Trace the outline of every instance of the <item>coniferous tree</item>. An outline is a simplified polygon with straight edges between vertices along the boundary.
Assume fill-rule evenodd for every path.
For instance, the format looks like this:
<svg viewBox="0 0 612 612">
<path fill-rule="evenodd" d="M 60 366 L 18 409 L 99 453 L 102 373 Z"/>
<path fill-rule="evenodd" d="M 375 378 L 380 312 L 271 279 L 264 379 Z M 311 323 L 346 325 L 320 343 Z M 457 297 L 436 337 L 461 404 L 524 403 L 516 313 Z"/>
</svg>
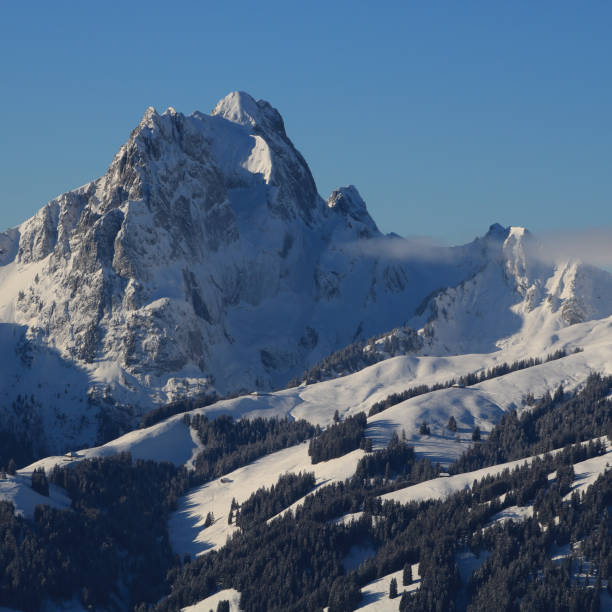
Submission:
<svg viewBox="0 0 612 612">
<path fill-rule="evenodd" d="M 389 598 L 392 599 L 396 598 L 398 594 L 398 590 L 397 581 L 395 577 L 393 577 L 390 582 L 389 594 Z"/>
<path fill-rule="evenodd" d="M 31 477 L 31 483 L 32 489 L 40 494 L 45 496 L 49 496 L 49 486 L 47 478 L 44 470 L 42 467 L 34 470 Z"/>
<path fill-rule="evenodd" d="M 420 427 L 419 431 L 420 435 L 430 435 L 431 431 L 430 432 L 430 428 L 428 425 L 425 421 L 423 421 Z"/>
<path fill-rule="evenodd" d="M 481 439 L 481 432 L 479 427 L 477 426 L 476 426 L 473 431 L 472 436 L 472 440 L 475 441 L 480 441 Z"/>
<path fill-rule="evenodd" d="M 10 475 L 15 475 L 16 473 L 16 466 L 15 462 L 13 458 L 12 457 L 9 461 L 7 468 L 7 473 Z"/>
<path fill-rule="evenodd" d="M 412 567 L 410 563 L 407 563 L 404 565 L 402 579 L 403 586 L 407 586 L 411 584 L 413 580 L 412 571 Z"/>
<path fill-rule="evenodd" d="M 457 423 L 455 417 L 451 415 L 448 422 L 447 427 L 451 432 L 457 432 Z"/>
</svg>

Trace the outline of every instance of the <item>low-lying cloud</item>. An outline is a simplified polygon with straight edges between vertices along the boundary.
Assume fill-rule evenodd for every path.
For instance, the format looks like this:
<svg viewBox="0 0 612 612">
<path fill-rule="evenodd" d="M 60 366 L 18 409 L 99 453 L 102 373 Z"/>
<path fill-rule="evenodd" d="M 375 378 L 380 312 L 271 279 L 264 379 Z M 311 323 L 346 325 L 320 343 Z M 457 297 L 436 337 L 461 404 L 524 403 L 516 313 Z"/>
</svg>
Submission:
<svg viewBox="0 0 612 612">
<path fill-rule="evenodd" d="M 412 261 L 416 260 L 435 261 L 448 261 L 451 256 L 449 246 L 437 241 L 433 237 L 423 236 L 410 236 L 402 237 L 390 235 L 353 243 L 348 247 L 362 254 L 400 261 Z"/>
<path fill-rule="evenodd" d="M 529 241 L 531 255 L 547 263 L 576 260 L 602 268 L 612 272 L 612 226 L 608 227 L 579 229 L 573 230 L 569 229 L 532 234 L 533 241 Z M 354 243 L 349 246 L 363 254 L 401 261 L 411 261 L 450 262 L 455 255 L 449 246 L 427 236 L 387 236 Z"/>
<path fill-rule="evenodd" d="M 569 230 L 565 230 L 546 232 L 535 235 L 535 239 L 540 245 L 539 251 L 548 261 L 571 260 L 580 260 L 586 263 L 611 270 L 612 266 L 612 226 L 610 227 Z"/>
</svg>

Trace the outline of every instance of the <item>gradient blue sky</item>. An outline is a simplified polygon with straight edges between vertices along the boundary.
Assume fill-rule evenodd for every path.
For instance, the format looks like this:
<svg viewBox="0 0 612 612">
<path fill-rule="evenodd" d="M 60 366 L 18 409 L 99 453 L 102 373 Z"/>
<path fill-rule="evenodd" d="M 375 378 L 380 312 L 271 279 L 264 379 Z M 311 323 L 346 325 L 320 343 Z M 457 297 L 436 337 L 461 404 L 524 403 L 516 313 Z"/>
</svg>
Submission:
<svg viewBox="0 0 612 612">
<path fill-rule="evenodd" d="M 352 183 L 359 188 L 381 230 L 407 235 L 427 235 L 444 242 L 461 243 L 485 232 L 490 223 L 524 225 L 535 231 L 586 228 L 612 223 L 612 2 L 488 2 L 283 2 L 41 2 L 3 3 L 0 24 L 0 124 L 0 229 L 18 224 L 55 196 L 101 175 L 149 104 L 161 111 L 170 105 L 187 114 L 197 109 L 207 112 L 227 93 L 238 88 L 270 101 L 283 115 L 289 136 L 306 157 L 324 198 L 337 186 Z"/>
</svg>

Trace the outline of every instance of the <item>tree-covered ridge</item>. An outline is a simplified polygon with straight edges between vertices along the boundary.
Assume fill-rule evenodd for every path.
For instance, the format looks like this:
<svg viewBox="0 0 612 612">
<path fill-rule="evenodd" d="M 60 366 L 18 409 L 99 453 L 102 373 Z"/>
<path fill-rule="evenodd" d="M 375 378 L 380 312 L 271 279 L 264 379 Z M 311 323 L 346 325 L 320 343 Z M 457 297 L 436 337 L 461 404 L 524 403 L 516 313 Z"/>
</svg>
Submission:
<svg viewBox="0 0 612 612">
<path fill-rule="evenodd" d="M 16 516 L 10 504 L 0 506 L 0 510 L 0 605 L 35 612 L 46 598 L 69 599 L 76 593 L 84 605 L 98 608 L 178 610 L 225 588 L 239 589 L 244 612 L 270 610 L 351 610 L 357 605 L 360 587 L 418 561 L 421 587 L 410 597 L 398 586 L 401 610 L 486 610 L 492 600 L 501 611 L 546 610 L 546 601 L 554 601 L 557 610 L 597 609 L 596 592 L 574 576 L 581 562 L 593 569 L 590 585 L 612 580 L 610 505 L 612 501 L 610 470 L 582 497 L 575 495 L 564 501 L 573 480 L 573 464 L 604 453 L 603 442 L 579 443 L 603 435 L 609 427 L 611 377 L 590 376 L 581 390 L 567 397 L 561 389 L 537 403 L 533 410 L 502 426 L 495 446 L 508 457 L 534 455 L 534 449 L 547 450 L 554 440 L 566 440 L 566 431 L 575 423 L 573 444 L 494 477 L 488 477 L 445 500 L 404 504 L 380 499 L 383 493 L 437 476 L 440 468 L 417 456 L 407 443 L 394 436 L 386 449 L 364 454 L 353 477 L 343 482 L 318 488 L 296 508 L 269 522 L 270 518 L 312 489 L 314 478 L 308 474 L 283 476 L 275 486 L 258 491 L 238 509 L 239 529 L 223 548 L 192 560 L 175 558 L 168 544 L 167 517 L 194 478 L 205 478 L 182 468 L 152 462 L 132 461 L 128 455 L 77 462 L 47 475 L 50 481 L 64 487 L 72 498 L 72 510 L 37 509 L 33 522 Z M 195 425 L 211 450 L 211 466 L 225 465 L 223 459 L 252 446 L 271 448 L 305 433 L 281 421 L 269 422 L 196 419 Z M 328 427 L 330 449 L 363 435 L 364 415 Z M 470 552 L 486 560 L 467 585 L 460 580 L 457 554 Z M 491 523 L 502 509 L 514 506 L 533 506 L 533 518 L 521 523 Z M 488 464 L 493 448 L 490 438 L 462 457 L 450 471 L 461 471 L 470 461 Z M 361 544 L 373 547 L 374 555 L 351 573 L 342 564 L 352 545 Z M 551 556 L 561 548 L 572 558 L 565 565 L 552 564 Z M 350 512 L 361 518 L 349 523 L 334 520 Z M 39 472 L 36 486 L 44 486 Z"/>
<path fill-rule="evenodd" d="M 414 397 L 435 391 L 449 388 L 453 386 L 469 386 L 521 370 L 566 357 L 568 353 L 562 349 L 548 355 L 545 359 L 535 358 L 528 358 L 510 363 L 504 363 L 496 365 L 490 368 L 468 374 L 442 382 L 431 385 L 418 385 L 397 393 L 392 393 L 384 399 L 373 404 L 368 411 L 368 416 L 372 416 L 384 410 Z M 579 352 L 578 348 L 573 352 Z"/>
<path fill-rule="evenodd" d="M 588 440 L 598 436 L 612 435 L 612 400 L 609 396 L 612 389 L 612 376 L 605 377 L 595 373 L 588 377 L 583 388 L 566 398 L 562 387 L 558 387 L 553 395 L 546 393 L 530 410 L 526 410 L 519 416 L 515 410 L 508 412 L 492 430 L 486 441 L 475 445 L 463 454 L 452 467 L 452 472 L 464 472 L 545 452 L 577 442 Z"/>
<path fill-rule="evenodd" d="M 352 373 L 379 362 L 397 355 L 403 355 L 421 348 L 423 342 L 415 330 L 406 327 L 402 327 L 368 339 L 354 342 L 328 356 L 288 383 L 286 389 L 298 386 L 304 382 L 310 384 Z"/>
<path fill-rule="evenodd" d="M 503 554 L 504 544 L 487 535 L 491 520 L 504 508 L 517 503 L 533 503 L 536 521 L 528 521 L 519 556 L 528 568 L 536 568 L 553 546 L 562 546 L 573 533 L 589 532 L 590 518 L 596 515 L 575 498 L 569 502 L 562 501 L 571 480 L 571 462 L 602 452 L 602 445 L 572 447 L 554 455 L 549 455 L 496 477 L 483 479 L 470 490 L 455 494 L 446 501 L 412 503 L 382 502 L 371 483 L 364 489 L 357 478 L 321 489 L 306 498 L 294 515 L 290 512 L 268 524 L 255 522 L 247 532 L 238 533 L 220 550 L 195 560 L 178 573 L 170 596 L 158 604 L 156 610 L 174 610 L 209 596 L 219 588 L 236 588 L 242 593 L 241 608 L 247 611 L 284 610 L 319 610 L 327 604 L 337 610 L 352 610 L 356 601 L 356 589 L 376 579 L 403 568 L 408 563 L 420 562 L 421 588 L 412 596 L 403 598 L 403 610 L 452 610 L 466 585 L 461 583 L 457 566 L 457 553 L 470 550 L 475 554 Z M 338 562 L 348 550 L 347 546 L 359 542 L 373 543 L 378 552 L 355 571 L 348 574 Z M 331 515 L 346 508 L 346 499 L 352 500 L 351 512 L 362 511 L 362 517 L 353 523 L 337 525 L 328 521 Z M 564 601 L 576 597 L 590 606 L 594 598 L 585 586 L 577 585 L 570 592 L 557 596 Z M 548 548 L 531 550 L 529 543 L 533 529 L 539 539 L 543 533 Z M 510 589 L 511 593 L 529 593 L 529 582 L 525 580 Z M 550 590 L 555 583 L 553 574 L 540 579 Z M 564 504 L 573 506 L 556 522 Z M 602 578 L 609 576 L 607 565 L 601 565 Z M 305 553 L 309 547 L 317 551 L 316 558 Z M 557 478 L 549 480 L 548 475 L 556 470 Z M 502 607 L 506 611 L 520 608 Z M 474 592 L 468 594 L 475 601 Z"/>
<path fill-rule="evenodd" d="M 170 464 L 139 461 L 133 462 L 128 454 L 123 453 L 111 458 L 84 460 L 62 469 L 56 467 L 49 476 L 50 481 L 65 488 L 72 500 L 72 509 L 60 510 L 37 505 L 32 522 L 14 514 L 13 504 L 0 502 L 0 605 L 29 612 L 39 610 L 44 599 L 71 599 L 76 593 L 85 607 L 130 608 L 143 601 L 154 602 L 166 592 L 165 576 L 168 570 L 176 561 L 169 545 L 167 523 L 169 512 L 176 508 L 176 498 L 186 490 L 187 472 Z"/>
</svg>

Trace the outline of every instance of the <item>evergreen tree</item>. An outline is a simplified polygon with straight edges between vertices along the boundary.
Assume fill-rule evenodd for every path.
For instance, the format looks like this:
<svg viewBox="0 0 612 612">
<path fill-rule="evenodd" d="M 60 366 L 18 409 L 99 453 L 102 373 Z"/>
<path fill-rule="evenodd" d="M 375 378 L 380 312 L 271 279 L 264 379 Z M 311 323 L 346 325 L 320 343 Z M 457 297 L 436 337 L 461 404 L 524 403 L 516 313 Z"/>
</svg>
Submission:
<svg viewBox="0 0 612 612">
<path fill-rule="evenodd" d="M 457 423 L 455 417 L 451 415 L 448 422 L 447 427 L 451 432 L 457 432 Z"/>
<path fill-rule="evenodd" d="M 396 598 L 398 595 L 398 590 L 397 581 L 395 577 L 391 579 L 390 583 L 389 594 L 389 598 L 392 599 Z"/>
<path fill-rule="evenodd" d="M 481 439 L 481 432 L 479 427 L 477 426 L 476 426 L 472 434 L 472 440 L 475 441 L 480 441 Z"/>
<path fill-rule="evenodd" d="M 44 470 L 42 467 L 34 470 L 31 477 L 31 483 L 32 489 L 40 494 L 45 496 L 49 496 L 49 486 L 47 478 Z"/>
<path fill-rule="evenodd" d="M 404 566 L 403 571 L 403 576 L 402 578 L 403 586 L 407 586 L 411 584 L 413 580 L 412 571 L 412 567 L 410 563 L 406 563 Z"/>
<path fill-rule="evenodd" d="M 361 597 L 360 590 L 356 582 L 354 575 L 348 576 L 340 576 L 335 579 L 331 587 L 328 602 L 328 608 L 329 612 L 347 612 L 356 608 L 360 601 Z"/>
<path fill-rule="evenodd" d="M 217 612 L 230 612 L 230 604 L 229 600 L 221 600 L 223 601 L 219 601 L 217 608 Z"/>
<path fill-rule="evenodd" d="M 420 427 L 419 431 L 420 435 L 430 435 L 431 431 L 428 425 L 425 421 L 423 421 Z"/>
<path fill-rule="evenodd" d="M 12 457 L 9 461 L 7 469 L 7 473 L 10 475 L 15 475 L 16 473 L 16 466 L 15 462 L 13 458 Z"/>
</svg>

